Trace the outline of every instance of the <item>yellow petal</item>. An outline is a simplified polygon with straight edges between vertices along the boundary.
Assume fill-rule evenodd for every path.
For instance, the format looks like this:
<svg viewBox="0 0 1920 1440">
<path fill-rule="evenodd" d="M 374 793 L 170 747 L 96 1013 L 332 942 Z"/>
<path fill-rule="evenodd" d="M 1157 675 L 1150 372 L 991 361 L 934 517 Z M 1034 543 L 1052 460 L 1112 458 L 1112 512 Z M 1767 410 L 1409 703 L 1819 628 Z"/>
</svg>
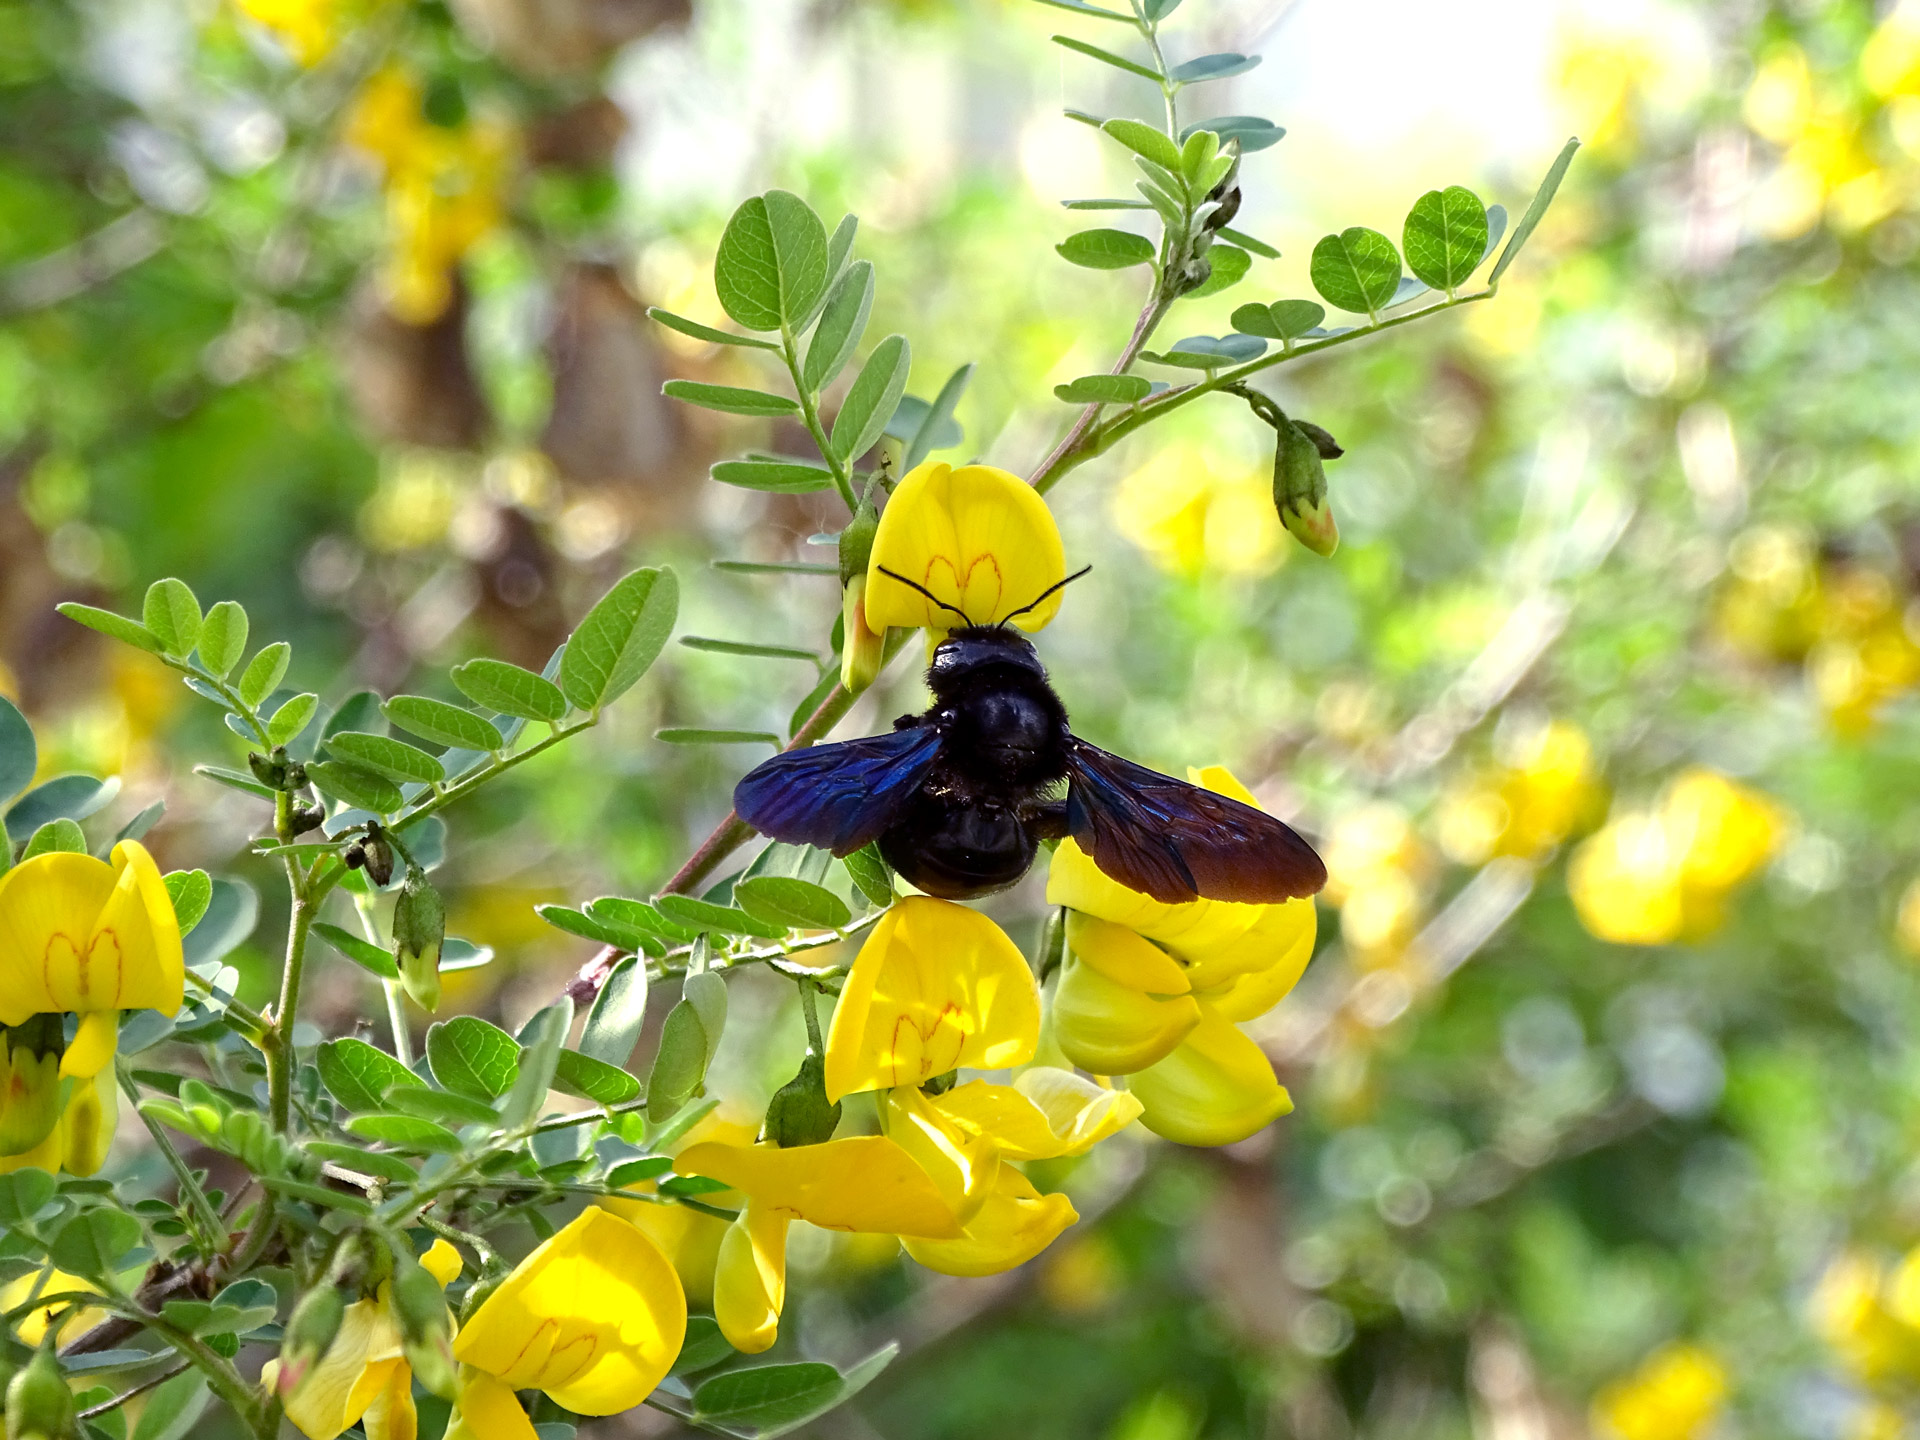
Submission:
<svg viewBox="0 0 1920 1440">
<path fill-rule="evenodd" d="M 960 1239 L 944 1241 L 902 1237 L 907 1252 L 923 1266 L 941 1273 L 958 1276 L 982 1276 L 1003 1272 L 1034 1258 L 1079 1217 L 1065 1194 L 1040 1195 L 1027 1178 L 1011 1165 L 1001 1165 L 994 1190 Z"/>
<path fill-rule="evenodd" d="M 462 1373 L 459 1400 L 450 1418 L 444 1440 L 538 1440 L 537 1433 L 510 1386 L 484 1373 L 475 1371 Z"/>
<path fill-rule="evenodd" d="M 443 1289 L 452 1283 L 461 1273 L 463 1263 L 457 1249 L 444 1238 L 436 1238 L 427 1251 L 419 1257 L 419 1262 L 438 1282 Z"/>
<path fill-rule="evenodd" d="M 964 1226 L 984 1204 L 1000 1164 L 995 1138 L 979 1129 L 962 1125 L 947 1115 L 915 1086 L 889 1092 L 883 1118 L 888 1138 L 900 1145 L 932 1180 L 956 1222 Z"/>
<path fill-rule="evenodd" d="M 65 1139 L 64 1116 L 58 1118 L 42 1140 L 31 1148 L 17 1154 L 0 1156 L 0 1174 L 7 1174 L 22 1169 L 32 1168 L 54 1173 L 60 1170 L 65 1156 Z"/>
<path fill-rule="evenodd" d="M 60 1072 L 63 1076 L 92 1077 L 100 1073 L 111 1061 L 116 1051 L 119 1016 L 118 1010 L 93 1010 L 81 1014 L 73 1041 L 69 1044 L 60 1061 Z"/>
<path fill-rule="evenodd" d="M 104 1007 L 88 1004 L 92 966 L 85 962 L 95 925 L 116 889 L 114 868 L 94 857 L 66 852 L 47 852 L 19 865 L 0 877 L 0 953 L 8 959 L 0 968 L 0 1024 L 17 1025 L 34 1013 Z M 117 989 L 117 976 L 110 976 L 107 983 Z"/>
<path fill-rule="evenodd" d="M 157 1009 L 170 1016 L 180 1008 L 184 997 L 184 969 L 182 943 L 176 916 L 158 866 L 138 841 L 121 841 L 111 852 L 117 875 L 114 891 L 97 921 L 91 946 L 95 967 L 107 965 L 107 957 L 117 951 L 119 984 L 109 999 L 102 977 L 96 1003 L 72 1008 Z"/>
<path fill-rule="evenodd" d="M 95 1283 L 55 1268 L 48 1273 L 43 1284 L 40 1280 L 40 1270 L 31 1270 L 0 1286 L 0 1313 L 4 1313 L 27 1301 L 30 1293 L 50 1295 L 77 1291 L 99 1293 L 99 1288 Z M 37 1307 L 13 1322 L 13 1332 L 23 1345 L 37 1347 L 45 1336 L 54 1310 L 66 1308 L 62 1305 L 54 1307 Z M 62 1327 L 59 1339 L 64 1343 L 105 1318 L 105 1311 L 89 1308 L 68 1319 Z M 0 1166 L 0 1173 L 7 1173 L 5 1167 Z"/>
<path fill-rule="evenodd" d="M 827 1046 L 825 1083 L 829 1101 L 860 1091 L 914 1086 L 962 1066 L 997 1070 L 1030 1060 L 1039 1034 L 1039 1000 L 1031 973 L 1019 950 L 991 919 L 962 905 L 921 895 L 898 900 L 881 919 L 862 947 L 835 1008 Z"/>
<path fill-rule="evenodd" d="M 1062 1068 L 1036 1065 L 1019 1073 L 1013 1086 L 1043 1114 L 1058 1143 L 1057 1155 L 1078 1155 L 1129 1125 L 1143 1109 L 1138 1098 L 1129 1092 L 1106 1088 Z"/>
<path fill-rule="evenodd" d="M 1229 1021 L 1245 1022 L 1266 1014 L 1295 987 L 1312 955 L 1315 937 L 1312 906 L 1306 906 L 1307 925 L 1296 925 L 1286 906 L 1274 906 L 1271 930 L 1265 921 L 1253 927 L 1263 944 L 1270 931 L 1281 931 L 1271 945 L 1272 958 L 1264 968 L 1240 974 L 1224 985 L 1200 993 L 1206 1004 Z"/>
<path fill-rule="evenodd" d="M 992 1140 L 1003 1158 L 1018 1160 L 1052 1157 L 1060 1153 L 1058 1137 L 1049 1124 L 1047 1115 L 1022 1090 L 975 1079 L 931 1100 L 949 1123 Z"/>
<path fill-rule="evenodd" d="M 1220 765 L 1212 765 L 1203 767 L 1188 767 L 1188 778 L 1190 783 L 1239 801 L 1256 809 L 1263 808 L 1253 794 L 1227 767 Z"/>
<path fill-rule="evenodd" d="M 286 1416 L 311 1440 L 331 1440 L 357 1422 L 391 1378 L 391 1368 L 403 1362 L 377 1356 L 398 1354 L 398 1337 L 387 1308 L 376 1301 L 363 1299 L 346 1306 L 335 1340 L 285 1405 Z"/>
<path fill-rule="evenodd" d="M 867 576 L 866 620 L 876 632 L 890 626 L 950 630 L 959 618 L 884 573 L 888 569 L 919 584 L 977 624 L 995 624 L 1034 602 L 1065 576 L 1064 552 L 1058 529 L 1044 499 L 1030 486 L 1007 471 L 984 465 L 953 466 L 928 461 L 909 473 L 897 487 L 881 515 Z M 1029 632 L 1043 628 L 1057 612 L 1062 596 L 1056 592 L 1011 623 Z"/>
<path fill-rule="evenodd" d="M 1192 996 L 1155 997 L 1115 982 L 1070 952 L 1066 957 L 1053 990 L 1050 1017 L 1058 1047 L 1071 1062 L 1097 1075 L 1132 1074 L 1161 1059 L 1199 1022 L 1200 1010 Z"/>
<path fill-rule="evenodd" d="M 10 1157 L 24 1154 L 45 1144 L 59 1124 L 61 1116 L 61 1058 L 36 1050 L 17 1032 L 10 1038 L 0 1035 L 0 1156 Z"/>
<path fill-rule="evenodd" d="M 791 1217 L 767 1207 L 749 1203 L 726 1231 L 719 1248 L 714 1279 L 714 1316 L 729 1344 L 742 1353 L 759 1354 L 776 1341 L 786 1291 L 786 1240 Z"/>
<path fill-rule="evenodd" d="M 1193 986 L 1179 962 L 1130 928 L 1076 911 L 1068 911 L 1066 945 L 1089 966 L 1117 984 L 1150 994 L 1168 996 L 1188 993 Z"/>
<path fill-rule="evenodd" d="M 393 1363 L 389 1366 L 386 1385 L 364 1411 L 362 1421 L 366 1440 L 417 1440 L 418 1428 L 417 1410 L 412 1395 L 412 1378 L 409 1366 L 404 1363 Z"/>
<path fill-rule="evenodd" d="M 637 1228 L 602 1208 L 588 1209 L 529 1255 L 481 1305 L 455 1338 L 455 1358 L 517 1388 L 540 1388 L 565 1407 L 583 1414 L 606 1415 L 637 1405 L 665 1375 L 683 1342 L 686 1318 L 684 1295 L 675 1272 L 656 1246 Z"/>
<path fill-rule="evenodd" d="M 63 1168 L 73 1176 L 86 1177 L 95 1174 L 105 1164 L 114 1136 L 119 1114 L 119 1092 L 112 1070 L 104 1070 L 89 1078 L 77 1080 L 61 1122 Z"/>
<path fill-rule="evenodd" d="M 900 1145 L 883 1136 L 857 1136 L 796 1148 L 704 1142 L 684 1149 L 674 1162 L 678 1173 L 716 1178 L 746 1195 L 757 1205 L 832 1230 L 955 1237 L 961 1230 L 933 1182 Z"/>
<path fill-rule="evenodd" d="M 1291 1100 L 1259 1046 L 1224 1018 L 1204 1007 L 1199 1025 L 1164 1059 L 1131 1077 L 1128 1088 L 1142 1104 L 1141 1123 L 1165 1138 L 1193 1146 L 1219 1146 L 1243 1140 L 1293 1108 Z"/>
</svg>

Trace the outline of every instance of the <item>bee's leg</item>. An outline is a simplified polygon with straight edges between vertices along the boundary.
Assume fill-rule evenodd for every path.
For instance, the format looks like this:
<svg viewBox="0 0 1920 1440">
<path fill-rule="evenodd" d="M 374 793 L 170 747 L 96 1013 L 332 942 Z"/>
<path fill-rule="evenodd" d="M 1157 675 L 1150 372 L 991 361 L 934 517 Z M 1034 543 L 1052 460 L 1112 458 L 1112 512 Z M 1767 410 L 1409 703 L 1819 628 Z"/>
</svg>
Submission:
<svg viewBox="0 0 1920 1440">
<path fill-rule="evenodd" d="M 1063 839 L 1069 834 L 1067 802 L 1063 800 L 1036 801 L 1022 807 L 1020 817 L 1031 834 L 1037 839 Z"/>
</svg>

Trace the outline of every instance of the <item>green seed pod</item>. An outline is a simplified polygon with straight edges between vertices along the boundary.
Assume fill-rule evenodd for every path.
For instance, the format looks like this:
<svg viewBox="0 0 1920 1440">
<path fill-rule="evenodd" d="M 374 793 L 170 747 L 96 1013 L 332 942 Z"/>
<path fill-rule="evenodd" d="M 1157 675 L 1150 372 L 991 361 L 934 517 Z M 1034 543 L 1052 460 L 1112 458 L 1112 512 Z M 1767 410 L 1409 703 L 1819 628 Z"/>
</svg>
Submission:
<svg viewBox="0 0 1920 1440">
<path fill-rule="evenodd" d="M 844 588 L 857 576 L 865 576 L 868 570 L 873 545 L 879 522 L 877 510 L 872 501 L 873 486 L 870 485 L 857 506 L 854 515 L 839 536 L 838 553 L 840 576 Z"/>
<path fill-rule="evenodd" d="M 390 1294 L 404 1349 L 415 1379 L 431 1393 L 450 1401 L 457 1397 L 456 1368 L 452 1350 L 452 1318 L 440 1283 L 400 1241 L 392 1250 L 393 1267 Z"/>
<path fill-rule="evenodd" d="M 445 908 L 443 900 L 420 869 L 409 869 L 395 908 L 392 927 L 397 959 L 404 988 L 417 1004 L 430 1013 L 437 1009 L 441 987 L 439 966 L 445 931 Z"/>
<path fill-rule="evenodd" d="M 1333 554 L 1338 545 L 1338 532 L 1327 497 L 1327 487 L 1320 449 L 1316 441 L 1290 421 L 1278 427 L 1273 476 L 1273 496 L 1278 514 L 1286 528 L 1307 547 L 1323 557 Z"/>
<path fill-rule="evenodd" d="M 842 1104 L 828 1102 L 824 1085 L 824 1057 L 810 1049 L 802 1060 L 798 1073 L 772 1097 L 765 1115 L 764 1129 L 767 1140 L 783 1149 L 822 1143 L 831 1138 L 841 1118 Z"/>
<path fill-rule="evenodd" d="M 13 1375 L 6 1388 L 5 1415 L 7 1440 L 71 1440 L 75 1433 L 76 1423 L 73 1397 L 50 1343 L 36 1352 L 28 1364 Z"/>
<path fill-rule="evenodd" d="M 345 1299 L 340 1289 L 331 1283 L 324 1283 L 303 1296 L 290 1315 L 283 1337 L 276 1388 L 283 1400 L 293 1396 L 325 1355 L 338 1333 L 344 1316 Z"/>
</svg>

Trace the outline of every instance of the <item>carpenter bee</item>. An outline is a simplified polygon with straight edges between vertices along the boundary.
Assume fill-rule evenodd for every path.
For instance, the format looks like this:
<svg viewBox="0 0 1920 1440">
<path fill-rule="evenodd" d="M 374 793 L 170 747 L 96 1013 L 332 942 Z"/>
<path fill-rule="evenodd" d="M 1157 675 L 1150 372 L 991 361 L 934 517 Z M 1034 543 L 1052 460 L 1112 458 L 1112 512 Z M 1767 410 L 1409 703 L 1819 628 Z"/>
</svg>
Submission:
<svg viewBox="0 0 1920 1440">
<path fill-rule="evenodd" d="M 981 625 L 914 582 L 881 568 L 963 622 L 936 646 L 926 678 L 935 702 L 925 713 L 898 718 L 892 733 L 785 752 L 753 769 L 738 784 L 733 801 L 739 818 L 775 840 L 819 847 L 843 857 L 877 840 L 882 857 L 912 884 L 935 897 L 964 900 L 1011 886 L 1029 870 L 1041 840 L 1072 836 L 1110 878 L 1166 904 L 1208 899 L 1268 903 L 1315 894 L 1328 878 L 1321 858 L 1292 828 L 1251 806 L 1140 766 L 1071 735 L 1067 713 L 1030 641 L 1007 622 L 1032 610 L 1085 569 L 993 625 Z"/>
</svg>

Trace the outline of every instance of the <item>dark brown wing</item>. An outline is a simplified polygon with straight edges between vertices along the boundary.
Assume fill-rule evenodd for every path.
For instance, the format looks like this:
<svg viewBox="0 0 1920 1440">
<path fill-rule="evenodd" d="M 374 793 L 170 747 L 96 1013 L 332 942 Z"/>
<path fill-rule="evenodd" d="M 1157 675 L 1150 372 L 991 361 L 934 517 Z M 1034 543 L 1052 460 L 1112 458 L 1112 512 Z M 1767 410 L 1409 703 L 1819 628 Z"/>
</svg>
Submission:
<svg viewBox="0 0 1920 1440">
<path fill-rule="evenodd" d="M 1168 777 L 1074 738 L 1069 743 L 1068 831 L 1106 875 L 1165 904 L 1201 899 L 1272 904 L 1317 893 L 1328 879 L 1323 862 L 1307 842 L 1284 823 L 1236 800 Z"/>
</svg>

